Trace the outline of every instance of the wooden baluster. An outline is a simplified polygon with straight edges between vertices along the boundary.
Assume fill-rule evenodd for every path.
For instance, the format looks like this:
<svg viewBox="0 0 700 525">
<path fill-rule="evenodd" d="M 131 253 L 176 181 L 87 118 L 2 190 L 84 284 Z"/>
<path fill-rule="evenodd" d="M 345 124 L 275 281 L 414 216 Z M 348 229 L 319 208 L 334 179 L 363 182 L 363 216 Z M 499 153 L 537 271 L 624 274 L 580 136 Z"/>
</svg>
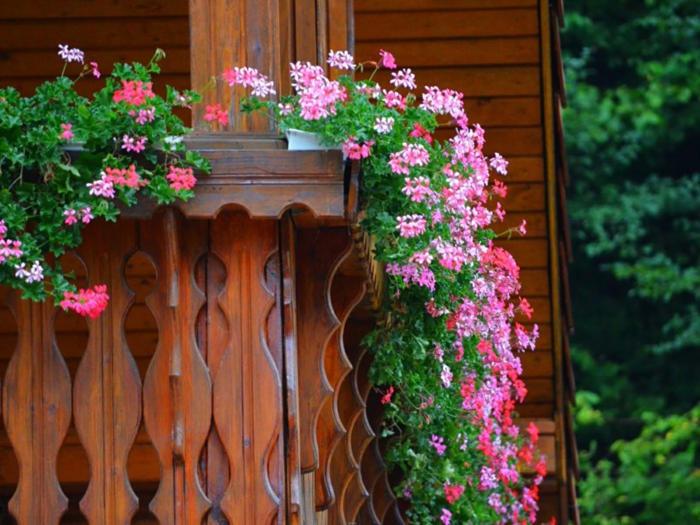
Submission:
<svg viewBox="0 0 700 525">
<path fill-rule="evenodd" d="M 197 261 L 207 248 L 207 222 L 178 220 L 172 208 L 166 208 L 164 212 L 152 220 L 141 224 L 141 248 L 154 262 L 158 277 L 155 289 L 147 298 L 147 303 L 156 318 L 159 328 L 159 340 L 157 349 L 147 372 L 143 387 L 144 419 L 149 435 L 160 459 L 162 476 L 158 491 L 149 508 L 162 524 L 189 525 L 201 522 L 210 505 L 200 485 L 197 473 L 199 457 L 208 435 L 211 421 L 211 382 L 206 365 L 197 347 L 195 336 L 196 317 L 204 302 L 204 293 L 195 286 L 194 269 Z"/>
<path fill-rule="evenodd" d="M 230 340 L 231 334 L 228 320 L 216 299 L 225 287 L 227 276 L 226 268 L 220 259 L 210 252 L 207 256 L 203 274 L 201 288 L 206 289 L 207 297 L 207 303 L 205 315 L 200 316 L 198 331 L 198 340 L 212 377 L 212 383 L 216 382 L 216 372 Z M 212 504 L 211 512 L 207 515 L 207 525 L 218 525 L 222 523 L 223 517 L 220 506 L 223 497 L 228 487 L 230 478 L 230 469 L 228 457 L 219 435 L 214 426 L 208 438 L 206 448 L 206 493 Z"/>
<path fill-rule="evenodd" d="M 74 405 L 75 425 L 90 463 L 91 479 L 86 493 L 80 503 L 81 510 L 90 523 L 110 525 L 129 524 L 138 507 L 138 500 L 131 487 L 126 470 L 126 460 L 138 430 L 140 420 L 141 384 L 136 364 L 126 344 L 123 323 L 134 296 L 126 287 L 122 272 L 122 266 L 136 247 L 136 222 L 126 221 L 118 224 L 108 223 L 92 225 L 86 232 L 80 253 L 88 269 L 90 285 L 107 284 L 110 300 L 109 307 L 99 318 L 88 321 L 90 332 L 87 348 L 76 375 L 74 390 Z"/>
<path fill-rule="evenodd" d="M 244 212 L 222 212 L 212 224 L 212 250 L 229 272 L 226 286 L 215 300 L 230 322 L 231 340 L 216 372 L 214 387 L 214 422 L 231 462 L 231 481 L 221 503 L 221 509 L 232 525 L 265 525 L 284 522 L 284 447 L 277 442 L 282 438 L 282 369 L 269 345 L 272 338 L 281 341 L 281 308 L 275 314 L 276 292 L 267 285 L 266 276 L 271 258 L 278 258 L 278 223 L 274 220 L 251 220 Z"/>
<path fill-rule="evenodd" d="M 18 328 L 18 344 L 9 364 L 3 388 L 3 415 L 7 434 L 15 451 L 20 471 L 18 487 L 9 503 L 9 511 L 21 525 L 56 525 L 67 508 L 68 500 L 60 488 L 56 473 L 56 458 L 69 426 L 71 417 L 71 381 L 66 364 L 58 349 L 52 327 L 54 314 L 54 308 L 51 302 L 37 303 L 21 300 L 19 292 L 14 291 L 10 293 L 9 305 L 16 319 Z"/>
<path fill-rule="evenodd" d="M 331 300 L 331 286 L 337 270 L 352 248 L 347 231 L 335 229 L 310 230 L 299 230 L 297 237 L 297 303 L 300 420 L 301 465 L 302 473 L 326 468 L 330 445 L 336 432 L 333 417 L 324 419 L 324 426 L 319 425 L 320 417 L 326 403 L 333 394 L 333 385 L 326 374 L 326 353 L 333 337 L 337 336 L 341 324 L 335 314 Z M 316 508 L 327 508 L 333 499 L 333 489 L 323 471 L 317 474 L 316 499 Z"/>
<path fill-rule="evenodd" d="M 342 384 L 353 367 L 346 354 L 343 339 L 345 327 L 351 312 L 363 298 L 365 291 L 365 284 L 363 279 L 359 277 L 336 276 L 332 284 L 331 293 L 332 304 L 341 324 L 334 333 L 328 345 L 325 356 L 325 371 L 333 389 L 332 399 L 325 404 L 319 418 L 318 431 L 320 450 L 328 450 L 325 459 L 321 453 L 321 467 L 317 472 L 317 495 L 320 480 L 324 478 L 323 483 L 329 486 L 336 497 L 330 502 L 329 513 L 329 523 L 345 523 L 342 506 L 343 481 L 344 473 L 351 469 L 350 458 L 347 447 L 347 430 L 345 424 L 349 421 L 342 417 L 347 415 L 341 411 L 342 402 L 340 397 Z"/>
<path fill-rule="evenodd" d="M 283 218 L 280 225 L 280 242 L 283 296 L 283 320 L 286 385 L 287 443 L 286 465 L 287 473 L 287 506 L 289 525 L 302 525 L 303 485 L 300 460 L 299 409 L 299 381 L 298 372 L 296 280 L 296 254 L 295 247 L 296 243 L 294 225 L 290 214 L 286 214 Z"/>
</svg>

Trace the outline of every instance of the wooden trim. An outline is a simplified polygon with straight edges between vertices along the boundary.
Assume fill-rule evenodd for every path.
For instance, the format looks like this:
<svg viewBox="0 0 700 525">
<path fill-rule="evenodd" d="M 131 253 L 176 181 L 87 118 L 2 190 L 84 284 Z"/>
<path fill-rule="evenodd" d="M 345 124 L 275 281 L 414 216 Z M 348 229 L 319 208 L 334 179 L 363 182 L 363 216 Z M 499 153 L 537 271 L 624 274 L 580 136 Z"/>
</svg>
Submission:
<svg viewBox="0 0 700 525">
<path fill-rule="evenodd" d="M 563 425 L 564 407 L 563 353 L 561 334 L 562 330 L 561 307 L 561 288 L 558 238 L 557 193 L 556 177 L 554 105 L 555 99 L 553 91 L 551 13 L 548 0 L 540 0 L 539 6 L 540 16 L 541 52 L 543 99 L 544 144 L 546 162 L 545 171 L 547 190 L 547 198 L 549 234 L 549 262 L 552 308 L 553 347 L 554 353 L 554 388 L 555 399 L 554 412 L 557 429 L 557 479 L 560 495 L 565 497 L 566 486 L 567 466 L 566 444 Z M 567 506 L 563 500 L 559 512 L 559 522 L 566 523 L 568 516 Z"/>
<path fill-rule="evenodd" d="M 187 143 L 190 148 L 203 154 L 212 163 L 212 174 L 200 176 L 196 188 L 197 198 L 185 203 L 179 201 L 172 204 L 189 218 L 214 218 L 223 207 L 231 206 L 243 207 L 252 217 L 280 218 L 289 208 L 304 208 L 310 210 L 316 218 L 345 220 L 345 165 L 340 151 L 288 151 L 284 149 L 285 143 L 274 135 L 233 135 L 215 134 L 192 137 Z M 150 218 L 158 206 L 150 201 L 142 200 L 137 205 L 122 209 L 123 217 L 143 219 Z"/>
</svg>

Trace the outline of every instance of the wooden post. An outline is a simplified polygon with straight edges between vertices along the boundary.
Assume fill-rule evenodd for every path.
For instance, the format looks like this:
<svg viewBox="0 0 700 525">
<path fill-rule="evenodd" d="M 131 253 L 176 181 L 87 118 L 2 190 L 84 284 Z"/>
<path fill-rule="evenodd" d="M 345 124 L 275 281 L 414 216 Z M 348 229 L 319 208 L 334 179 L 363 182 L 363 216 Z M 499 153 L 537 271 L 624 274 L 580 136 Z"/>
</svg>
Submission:
<svg viewBox="0 0 700 525">
<path fill-rule="evenodd" d="M 227 68 L 247 66 L 255 68 L 275 82 L 279 95 L 290 93 L 289 63 L 298 60 L 323 64 L 329 50 L 348 49 L 351 41 L 352 13 L 350 0 L 235 0 L 190 0 L 191 86 L 199 92 Z M 203 93 L 203 103 L 194 109 L 193 122 L 195 129 L 204 129 L 205 106 L 219 103 L 229 110 L 229 127 L 224 131 L 249 132 L 275 131 L 274 123 L 260 116 L 250 117 L 240 114 L 235 101 L 246 92 L 241 87 L 230 88 L 221 78 L 217 78 L 216 87 Z"/>
</svg>

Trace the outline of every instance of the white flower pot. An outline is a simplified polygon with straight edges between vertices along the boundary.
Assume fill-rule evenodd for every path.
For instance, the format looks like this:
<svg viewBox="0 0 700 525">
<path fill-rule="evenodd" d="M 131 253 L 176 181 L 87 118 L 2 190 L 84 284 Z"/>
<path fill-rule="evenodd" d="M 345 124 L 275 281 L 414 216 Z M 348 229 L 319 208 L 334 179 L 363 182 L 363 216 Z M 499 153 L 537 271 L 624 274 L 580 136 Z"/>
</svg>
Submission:
<svg viewBox="0 0 700 525">
<path fill-rule="evenodd" d="M 321 144 L 321 138 L 318 134 L 294 129 L 286 130 L 285 135 L 288 141 L 288 150 L 302 151 L 315 150 L 342 150 L 342 145 L 332 146 L 328 146 Z"/>
</svg>

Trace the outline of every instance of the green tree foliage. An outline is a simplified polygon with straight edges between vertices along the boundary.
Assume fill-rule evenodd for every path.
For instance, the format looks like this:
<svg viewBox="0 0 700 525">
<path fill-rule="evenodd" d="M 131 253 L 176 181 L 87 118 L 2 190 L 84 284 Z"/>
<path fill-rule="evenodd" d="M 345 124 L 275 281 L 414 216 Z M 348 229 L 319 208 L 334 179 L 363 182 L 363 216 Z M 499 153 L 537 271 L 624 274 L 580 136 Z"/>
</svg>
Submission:
<svg viewBox="0 0 700 525">
<path fill-rule="evenodd" d="M 632 441 L 616 441 L 611 448 L 615 460 L 606 459 L 599 461 L 594 467 L 587 463 L 585 480 L 581 485 L 581 510 L 586 525 L 647 525 L 700 523 L 700 434 L 700 404 L 686 414 L 663 417 L 650 413 L 643 414 L 645 426 L 640 436 Z"/>
<path fill-rule="evenodd" d="M 579 389 L 578 434 L 580 448 L 590 450 L 581 497 L 584 524 L 695 523 L 688 513 L 667 513 L 676 505 L 691 510 L 690 502 L 700 501 L 700 487 L 697 481 L 680 490 L 671 482 L 672 474 L 641 450 L 662 447 L 665 437 L 655 431 L 662 423 L 671 425 L 675 414 L 690 410 L 700 398 L 700 145 L 700 0 L 567 0 L 566 30 L 563 35 L 569 106 L 564 115 L 572 185 L 569 189 L 569 208 L 576 253 L 570 275 L 577 332 L 572 340 Z M 669 465 L 688 460 L 698 468 L 693 442 L 680 440 L 665 453 Z M 669 505 L 656 507 L 639 503 L 656 483 Z M 696 411 L 683 420 L 697 423 Z"/>
</svg>

